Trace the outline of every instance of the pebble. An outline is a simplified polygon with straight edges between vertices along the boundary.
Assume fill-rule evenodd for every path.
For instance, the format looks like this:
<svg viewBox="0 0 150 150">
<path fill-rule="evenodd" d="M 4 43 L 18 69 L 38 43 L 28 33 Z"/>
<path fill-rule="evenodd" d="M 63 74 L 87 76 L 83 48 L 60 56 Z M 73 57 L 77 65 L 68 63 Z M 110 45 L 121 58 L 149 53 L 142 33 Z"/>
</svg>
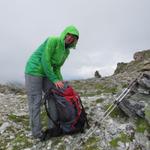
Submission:
<svg viewBox="0 0 150 150">
<path fill-rule="evenodd" d="M 1 125 L 0 130 L 1 135 L 10 125 L 10 123 L 9 122 L 5 122 Z"/>
</svg>

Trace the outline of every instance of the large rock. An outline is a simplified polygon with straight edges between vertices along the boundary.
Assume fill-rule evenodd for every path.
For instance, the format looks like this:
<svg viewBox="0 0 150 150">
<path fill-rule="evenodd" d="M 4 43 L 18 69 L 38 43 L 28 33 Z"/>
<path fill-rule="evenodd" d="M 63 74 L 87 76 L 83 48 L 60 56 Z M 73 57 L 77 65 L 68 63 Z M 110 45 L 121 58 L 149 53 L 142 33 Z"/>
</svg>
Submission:
<svg viewBox="0 0 150 150">
<path fill-rule="evenodd" d="M 120 102 L 119 106 L 125 113 L 127 115 L 130 117 L 133 117 L 138 116 L 146 119 L 149 123 L 150 125 L 150 118 L 149 120 L 150 110 L 149 106 L 150 104 L 150 72 L 146 72 L 148 73 L 143 74 L 142 78 L 140 78 L 135 86 L 126 98 Z"/>
<path fill-rule="evenodd" d="M 117 63 L 117 67 L 114 73 L 115 74 L 121 73 L 125 72 L 127 65 L 127 63 L 121 62 L 122 63 Z"/>
<path fill-rule="evenodd" d="M 140 71 L 150 71 L 150 50 L 146 50 L 144 51 L 136 52 L 133 57 L 134 57 L 134 60 L 128 63 L 124 63 L 122 62 L 117 64 L 117 67 L 115 71 L 114 70 L 114 75 L 124 73 L 128 73 L 129 75 L 134 72 L 135 73 L 139 72 Z"/>
<path fill-rule="evenodd" d="M 150 59 L 150 50 L 143 50 L 145 51 L 140 51 L 135 53 L 133 56 L 134 60 L 137 61 L 141 61 L 145 60 Z"/>
<path fill-rule="evenodd" d="M 102 77 L 99 72 L 99 71 L 96 70 L 94 76 L 95 74 L 95 78 L 101 78 Z"/>
<path fill-rule="evenodd" d="M 8 122 L 4 122 L 0 127 L 0 134 L 2 134 L 10 125 L 10 123 Z"/>
</svg>

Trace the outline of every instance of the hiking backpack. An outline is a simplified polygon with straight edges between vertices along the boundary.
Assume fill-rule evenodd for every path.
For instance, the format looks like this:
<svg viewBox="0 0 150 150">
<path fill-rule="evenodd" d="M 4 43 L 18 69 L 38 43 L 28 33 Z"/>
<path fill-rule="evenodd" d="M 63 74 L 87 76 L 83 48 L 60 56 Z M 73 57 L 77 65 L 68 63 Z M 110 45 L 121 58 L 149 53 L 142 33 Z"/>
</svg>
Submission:
<svg viewBox="0 0 150 150">
<path fill-rule="evenodd" d="M 49 118 L 54 123 L 55 127 L 56 128 L 50 131 L 51 132 L 55 132 L 54 134 L 59 136 L 61 134 L 71 134 L 79 132 L 84 132 L 85 123 L 86 123 L 88 128 L 89 126 L 84 108 L 81 101 L 80 97 L 71 86 L 66 83 L 65 83 L 63 89 L 51 89 L 47 91 L 44 97 L 45 101 L 45 103 L 44 101 L 46 111 Z M 57 121 L 54 121 L 54 120 L 48 110 L 49 109 L 47 105 L 47 103 L 49 99 L 53 99 L 55 103 L 58 117 Z M 58 133 L 58 134 L 56 133 L 57 131 Z"/>
</svg>

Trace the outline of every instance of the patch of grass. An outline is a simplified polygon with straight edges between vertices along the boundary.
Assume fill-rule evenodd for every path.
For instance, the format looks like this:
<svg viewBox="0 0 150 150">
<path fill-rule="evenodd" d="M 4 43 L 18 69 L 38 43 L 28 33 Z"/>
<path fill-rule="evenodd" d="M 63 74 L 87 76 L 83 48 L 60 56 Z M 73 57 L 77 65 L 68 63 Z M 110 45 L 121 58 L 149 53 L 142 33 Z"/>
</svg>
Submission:
<svg viewBox="0 0 150 150">
<path fill-rule="evenodd" d="M 122 86 L 122 88 L 124 88 L 128 87 L 128 84 L 126 83 L 125 82 Z"/>
<path fill-rule="evenodd" d="M 75 85 L 74 83 L 73 86 L 76 91 L 80 91 L 83 87 L 83 85 L 80 81 L 76 81 Z"/>
<path fill-rule="evenodd" d="M 124 133 L 122 131 L 119 136 L 116 138 L 112 139 L 109 143 L 110 143 L 111 147 L 116 148 L 118 146 L 118 142 L 121 141 L 122 143 L 126 143 L 131 141 L 130 137 Z"/>
<path fill-rule="evenodd" d="M 8 115 L 8 119 L 14 122 L 21 122 L 22 120 L 22 118 L 17 116 L 13 114 L 9 114 L 11 115 Z"/>
<path fill-rule="evenodd" d="M 97 145 L 97 143 L 100 139 L 97 137 L 90 137 L 85 143 L 83 147 L 84 150 L 100 150 L 100 149 Z"/>
<path fill-rule="evenodd" d="M 115 94 L 117 91 L 117 87 L 108 87 L 102 84 L 95 84 L 95 89 L 99 90 L 97 92 L 101 94 L 102 93 L 110 93 Z"/>
<path fill-rule="evenodd" d="M 41 111 L 41 122 L 43 127 L 47 127 L 48 123 L 48 117 L 46 112 L 43 108 L 43 111 Z"/>
<path fill-rule="evenodd" d="M 97 90 L 96 93 L 93 94 L 98 95 L 102 94 L 102 90 Z"/>
<path fill-rule="evenodd" d="M 0 140 L 0 150 L 6 150 L 7 148 L 6 149 L 7 143 L 8 142 Z"/>
<path fill-rule="evenodd" d="M 29 123 L 29 117 L 27 115 L 21 116 L 17 116 L 13 114 L 9 114 L 11 115 L 8 115 L 8 119 L 17 123 L 17 122 L 21 122 L 27 124 Z"/>
<path fill-rule="evenodd" d="M 122 118 L 126 118 L 127 117 L 123 111 L 117 107 L 111 112 L 110 116 L 113 118 L 120 118 L 118 117 Z M 112 105 L 110 104 L 108 104 L 104 106 L 105 111 Z"/>
<path fill-rule="evenodd" d="M 12 126 L 9 126 L 7 129 L 8 132 L 11 133 L 16 133 L 16 129 Z"/>
<path fill-rule="evenodd" d="M 111 87 L 113 88 L 105 88 L 105 91 L 104 92 L 108 93 L 112 93 L 113 94 L 117 93 L 117 88 L 115 87 Z"/>
<path fill-rule="evenodd" d="M 144 132 L 146 129 L 150 134 L 150 126 L 146 120 L 141 118 L 137 118 L 135 122 L 136 126 L 136 131 L 141 133 L 145 133 Z"/>
<path fill-rule="evenodd" d="M 114 148 L 118 146 L 118 140 L 119 142 L 118 138 L 114 139 L 113 139 L 109 142 L 112 147 Z"/>
<path fill-rule="evenodd" d="M 24 127 L 25 128 L 28 130 L 29 128 L 29 116 L 27 115 L 21 116 L 17 116 L 13 114 L 9 114 L 11 115 L 8 115 L 8 119 L 16 123 L 21 123 Z"/>
<path fill-rule="evenodd" d="M 19 134 L 15 136 L 17 137 L 10 143 L 12 143 L 13 149 L 11 150 L 18 150 L 26 148 L 32 147 L 33 144 L 30 142 L 26 136 L 22 134 Z"/>
<path fill-rule="evenodd" d="M 96 95 L 96 93 L 80 93 L 79 92 L 80 96 L 84 97 L 88 96 L 86 97 L 91 97 Z"/>
<path fill-rule="evenodd" d="M 96 103 L 101 103 L 105 100 L 100 98 L 96 100 Z"/>
</svg>

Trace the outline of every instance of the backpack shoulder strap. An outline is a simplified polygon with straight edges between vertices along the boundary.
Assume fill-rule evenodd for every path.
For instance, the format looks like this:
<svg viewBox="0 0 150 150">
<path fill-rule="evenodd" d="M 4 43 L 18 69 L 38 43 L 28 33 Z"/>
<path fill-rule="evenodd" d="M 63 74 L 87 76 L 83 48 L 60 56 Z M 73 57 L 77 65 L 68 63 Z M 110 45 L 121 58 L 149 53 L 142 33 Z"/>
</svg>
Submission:
<svg viewBox="0 0 150 150">
<path fill-rule="evenodd" d="M 44 97 L 44 104 L 47 115 L 52 122 L 53 122 L 56 127 L 60 127 L 60 124 L 58 122 L 54 121 L 54 120 L 50 114 L 48 110 L 47 104 L 48 102 L 48 98 L 50 95 L 51 94 L 52 96 L 53 93 L 51 91 L 50 93 L 46 93 Z"/>
</svg>

